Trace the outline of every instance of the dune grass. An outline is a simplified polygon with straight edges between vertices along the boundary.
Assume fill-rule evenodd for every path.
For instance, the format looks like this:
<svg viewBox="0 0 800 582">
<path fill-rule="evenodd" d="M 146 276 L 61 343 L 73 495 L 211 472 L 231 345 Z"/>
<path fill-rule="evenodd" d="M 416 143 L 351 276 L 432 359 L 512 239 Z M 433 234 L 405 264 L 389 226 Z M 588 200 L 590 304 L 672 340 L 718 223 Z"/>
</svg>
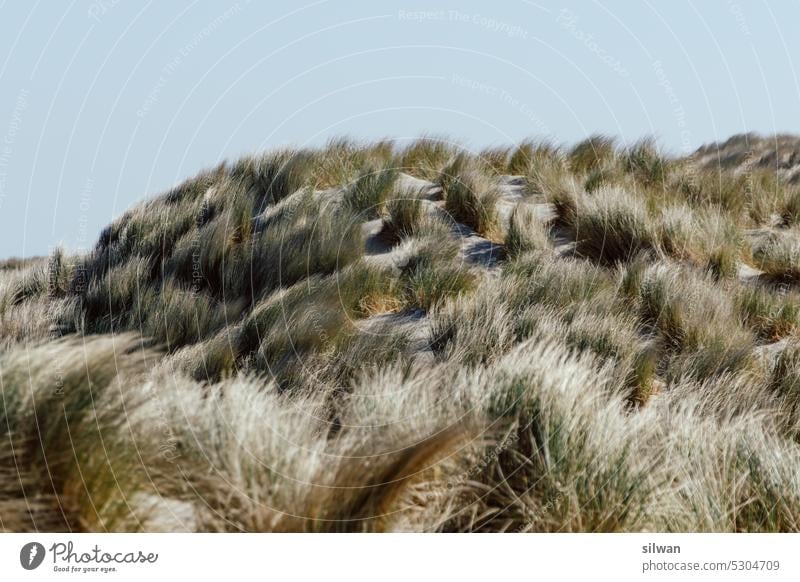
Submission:
<svg viewBox="0 0 800 582">
<path fill-rule="evenodd" d="M 427 136 L 414 141 L 400 149 L 392 166 L 417 177 L 430 180 L 434 180 L 459 148 L 450 139 L 443 137 Z"/>
<path fill-rule="evenodd" d="M 551 244 L 546 225 L 537 217 L 532 207 L 520 205 L 513 210 L 509 220 L 509 225 L 505 237 L 505 251 L 509 257 L 513 258 L 531 251 L 550 249 Z"/>
<path fill-rule="evenodd" d="M 401 269 L 401 283 L 405 288 L 405 294 L 410 305 L 428 311 L 448 297 L 456 296 L 463 293 L 471 288 L 475 277 L 465 266 L 457 262 L 457 249 L 454 242 L 429 236 L 419 240 L 413 252 Z"/>
<path fill-rule="evenodd" d="M 419 233 L 426 215 L 426 210 L 418 192 L 411 190 L 406 190 L 399 193 L 386 202 L 386 211 L 384 217 L 382 235 L 394 244 Z"/>
<path fill-rule="evenodd" d="M 492 240 L 499 240 L 500 234 L 499 220 L 496 205 L 500 195 L 498 189 L 485 175 L 469 167 L 465 168 L 459 165 L 455 167 L 451 166 L 445 169 L 441 181 L 444 191 L 445 203 L 445 209 L 454 220 L 465 224 L 480 234 Z"/>
<path fill-rule="evenodd" d="M 775 281 L 794 284 L 800 282 L 800 236 L 797 232 L 791 231 L 772 234 L 754 249 L 754 257 L 756 266 L 764 272 L 766 277 Z"/>
<path fill-rule="evenodd" d="M 664 186 L 668 173 L 668 162 L 660 153 L 655 144 L 654 140 L 645 138 L 639 141 L 626 150 L 622 157 L 622 166 L 625 172 L 633 175 L 639 184 L 645 187 Z"/>
<path fill-rule="evenodd" d="M 666 374 L 673 377 L 687 375 L 703 379 L 712 375 L 745 370 L 753 363 L 753 350 L 754 338 L 751 331 L 744 326 L 736 311 L 734 300 L 721 285 L 714 282 L 712 278 L 685 270 L 678 270 L 663 266 L 655 266 L 648 269 L 642 279 L 639 291 L 640 312 L 643 322 L 654 326 L 666 343 L 667 347 L 674 356 L 670 361 Z"/>
<path fill-rule="evenodd" d="M 610 265 L 619 262 L 624 262 L 641 253 L 656 249 L 656 236 L 651 219 L 643 202 L 621 189 L 604 187 L 590 196 L 582 197 L 573 215 L 568 223 L 574 234 L 576 241 L 576 250 L 580 254 Z"/>
<path fill-rule="evenodd" d="M 616 155 L 615 146 L 616 140 L 612 137 L 600 135 L 594 135 L 575 145 L 568 153 L 567 157 L 570 169 L 576 174 L 585 174 L 597 169 L 608 163 L 612 162 Z"/>
<path fill-rule="evenodd" d="M 736 307 L 745 323 L 764 341 L 773 342 L 795 334 L 800 328 L 800 295 L 793 291 L 782 294 L 775 293 L 768 288 L 757 286 L 744 286 L 736 292 Z"/>
<path fill-rule="evenodd" d="M 364 216 L 368 218 L 377 218 L 381 214 L 384 203 L 389 196 L 392 187 L 397 177 L 397 172 L 392 169 L 376 169 L 370 168 L 356 179 L 346 190 L 343 197 L 343 203 L 352 213 Z"/>
<path fill-rule="evenodd" d="M 131 512 L 134 496 L 146 487 L 147 477 L 141 470 L 141 455 L 150 456 L 157 451 L 144 447 L 139 452 L 131 439 L 125 414 L 134 414 L 142 399 L 136 393 L 124 394 L 119 389 L 120 377 L 131 383 L 146 369 L 134 338 L 128 336 L 91 338 L 85 343 L 75 340 L 50 343 L 29 352 L 20 351 L 5 354 L 0 365 L 3 393 L 3 405 L 0 423 L 3 444 L 0 453 L 3 460 L 0 528 L 7 531 L 111 531 L 140 529 L 148 514 Z"/>
<path fill-rule="evenodd" d="M 409 143 L 333 140 L 320 148 L 285 149 L 218 165 L 125 212 L 102 232 L 94 249 L 79 256 L 57 248 L 48 257 L 0 262 L 0 529 L 10 531 L 623 531 L 772 532 L 800 530 L 800 348 L 800 287 L 796 189 L 770 167 L 704 167 L 699 156 L 667 157 L 651 139 L 620 148 L 611 137 L 593 136 L 569 149 L 533 139 L 471 153 L 450 141 L 428 137 Z M 481 261 L 485 247 L 497 252 L 497 261 Z"/>
</svg>

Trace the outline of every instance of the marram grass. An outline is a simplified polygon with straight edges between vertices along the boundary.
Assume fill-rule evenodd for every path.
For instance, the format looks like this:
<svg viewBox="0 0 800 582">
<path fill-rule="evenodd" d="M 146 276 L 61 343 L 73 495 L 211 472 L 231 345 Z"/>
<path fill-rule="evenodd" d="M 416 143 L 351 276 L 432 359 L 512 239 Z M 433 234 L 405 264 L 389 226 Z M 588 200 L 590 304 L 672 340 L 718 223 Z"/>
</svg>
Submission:
<svg viewBox="0 0 800 582">
<path fill-rule="evenodd" d="M 413 142 L 334 140 L 320 149 L 285 149 L 221 165 L 127 211 L 102 232 L 94 249 L 78 256 L 59 248 L 49 257 L 0 262 L 0 529 L 11 531 L 800 531 L 800 291 L 797 192 L 791 172 L 777 173 L 704 148 L 686 158 L 667 157 L 650 139 L 624 145 L 607 136 L 593 136 L 570 148 L 535 140 L 473 152 L 445 139 L 429 137 Z M 768 161 L 769 140 L 752 143 Z"/>
</svg>

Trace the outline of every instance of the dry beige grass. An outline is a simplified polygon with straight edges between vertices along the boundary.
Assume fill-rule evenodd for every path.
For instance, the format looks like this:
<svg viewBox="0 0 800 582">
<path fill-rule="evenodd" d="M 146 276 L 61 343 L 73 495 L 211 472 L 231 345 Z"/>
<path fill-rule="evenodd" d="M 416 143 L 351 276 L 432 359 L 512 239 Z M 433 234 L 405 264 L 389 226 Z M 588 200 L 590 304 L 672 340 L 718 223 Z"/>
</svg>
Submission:
<svg viewBox="0 0 800 582">
<path fill-rule="evenodd" d="M 337 140 L 318 150 L 285 150 L 222 165 L 128 211 L 102 233 L 94 250 L 80 257 L 57 250 L 51 257 L 0 263 L 0 529 L 15 531 L 800 531 L 800 380 L 797 200 L 792 167 L 773 175 L 746 157 L 722 169 L 710 148 L 684 159 L 669 158 L 647 139 L 622 148 L 608 137 L 595 136 L 569 149 L 534 141 L 473 154 L 445 140 L 428 138 L 404 146 Z M 724 144 L 726 164 L 755 143 L 769 160 L 768 146 L 749 138 Z"/>
</svg>

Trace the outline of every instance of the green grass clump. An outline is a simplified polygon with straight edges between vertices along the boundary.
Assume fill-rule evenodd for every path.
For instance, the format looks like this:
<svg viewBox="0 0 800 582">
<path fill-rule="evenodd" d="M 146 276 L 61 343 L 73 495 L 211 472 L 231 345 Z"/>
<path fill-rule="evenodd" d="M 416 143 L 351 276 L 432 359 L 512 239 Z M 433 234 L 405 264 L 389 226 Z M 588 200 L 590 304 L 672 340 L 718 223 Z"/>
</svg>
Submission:
<svg viewBox="0 0 800 582">
<path fill-rule="evenodd" d="M 782 201 L 780 212 L 780 216 L 786 226 L 793 226 L 800 223 L 800 189 L 796 188 L 792 188 L 786 192 Z"/>
<path fill-rule="evenodd" d="M 674 204 L 663 207 L 656 221 L 657 237 L 661 248 L 667 255 L 713 272 L 717 277 L 730 279 L 737 276 L 740 264 L 745 259 L 749 258 L 749 252 L 741 231 L 735 222 L 717 210 L 708 208 L 697 211 L 685 204 Z"/>
<path fill-rule="evenodd" d="M 703 172 L 697 175 L 693 175 L 691 180 L 683 180 L 677 186 L 679 197 L 685 200 L 691 205 L 700 208 L 713 207 L 729 214 L 739 220 L 745 215 L 749 204 L 750 196 L 748 192 L 749 184 L 746 176 L 721 172 Z"/>
<path fill-rule="evenodd" d="M 565 339 L 567 345 L 581 353 L 591 353 L 605 363 L 611 362 L 614 372 L 615 381 L 624 386 L 630 386 L 629 399 L 640 404 L 647 401 L 652 392 L 652 385 L 657 363 L 656 352 L 653 345 L 645 339 L 645 333 L 634 315 L 610 312 L 594 313 L 592 309 L 584 309 L 571 318 Z"/>
<path fill-rule="evenodd" d="M 504 275 L 514 282 L 507 300 L 518 310 L 536 304 L 541 304 L 560 309 L 564 309 L 594 300 L 611 291 L 614 286 L 612 275 L 605 269 L 584 261 L 571 259 L 557 259 L 548 254 L 532 252 L 522 255 L 506 264 Z"/>
<path fill-rule="evenodd" d="M 484 175 L 470 169 L 459 174 L 444 188 L 445 204 L 445 209 L 454 220 L 465 224 L 483 236 L 492 240 L 499 240 L 500 234 L 500 224 L 496 205 L 500 195 L 493 183 Z"/>
<path fill-rule="evenodd" d="M 668 163 L 658 151 L 652 139 L 644 139 L 637 142 L 624 152 L 621 162 L 624 171 L 632 175 L 636 181 L 646 187 L 658 186 L 662 188 L 667 179 L 668 171 Z"/>
<path fill-rule="evenodd" d="M 514 312 L 507 303 L 507 295 L 510 291 L 508 282 L 489 281 L 478 287 L 473 294 L 456 296 L 438 306 L 432 313 L 430 336 L 431 347 L 438 358 L 445 361 L 450 360 L 472 365 L 489 363 L 494 361 L 505 353 L 521 339 L 515 321 Z"/>
<path fill-rule="evenodd" d="M 642 278 L 639 291 L 640 311 L 644 323 L 653 326 L 661 334 L 671 353 L 678 356 L 671 362 L 669 372 L 672 377 L 684 375 L 705 378 L 729 371 L 738 371 L 748 367 L 753 362 L 752 351 L 755 339 L 739 317 L 732 297 L 708 275 L 702 276 L 686 270 L 678 270 L 659 265 L 649 268 Z"/>
<path fill-rule="evenodd" d="M 506 170 L 508 174 L 528 176 L 546 167 L 559 164 L 561 160 L 561 152 L 558 147 L 547 141 L 540 141 L 526 140 L 522 142 L 511 152 Z"/>
<path fill-rule="evenodd" d="M 302 150 L 283 150 L 258 157 L 245 158 L 238 162 L 230 169 L 230 173 L 233 178 L 241 181 L 246 190 L 254 190 L 257 207 L 263 208 L 270 204 L 276 203 L 306 186 L 310 178 L 313 165 L 313 155 L 310 151 Z"/>
<path fill-rule="evenodd" d="M 658 242 L 659 246 L 667 255 L 679 260 L 686 260 L 696 262 L 696 241 L 698 237 L 702 237 L 694 210 L 686 204 L 670 204 L 662 207 L 655 219 Z"/>
<path fill-rule="evenodd" d="M 426 215 L 426 211 L 418 192 L 410 191 L 404 191 L 386 202 L 386 211 L 383 221 L 382 235 L 386 237 L 390 242 L 395 243 L 399 242 L 403 239 L 414 236 L 419 232 Z"/>
<path fill-rule="evenodd" d="M 361 261 L 353 264 L 339 271 L 331 277 L 335 284 L 339 304 L 350 318 L 358 318 L 394 312 L 403 308 L 403 296 L 402 285 L 387 269 L 376 267 Z"/>
<path fill-rule="evenodd" d="M 704 212 L 699 218 L 698 226 L 699 232 L 695 242 L 697 250 L 696 255 L 698 264 L 708 269 L 718 277 L 731 279 L 737 276 L 741 259 L 749 259 L 749 249 L 736 223 L 728 217 L 716 212 Z"/>
<path fill-rule="evenodd" d="M 796 292 L 791 292 L 779 295 L 766 288 L 755 286 L 743 286 L 737 291 L 736 300 L 736 307 L 745 323 L 753 330 L 762 341 L 773 342 L 794 334 L 800 327 L 800 298 Z"/>
<path fill-rule="evenodd" d="M 754 249 L 753 254 L 756 266 L 763 271 L 765 277 L 777 282 L 794 284 L 800 282 L 800 236 L 795 232 L 773 233 Z"/>
<path fill-rule="evenodd" d="M 597 193 L 581 198 L 570 225 L 575 233 L 577 253 L 609 265 L 619 262 L 624 262 L 645 251 L 651 251 L 657 249 L 657 237 L 654 225 L 643 202 L 634 196 L 619 188 L 601 188 Z"/>
<path fill-rule="evenodd" d="M 796 341 L 792 341 L 779 352 L 772 362 L 769 380 L 769 387 L 776 395 L 786 415 L 793 421 L 800 420 L 800 347 Z"/>
<path fill-rule="evenodd" d="M 252 273 L 249 283 L 255 296 L 268 292 L 277 288 L 290 286 L 301 280 L 314 275 L 327 275 L 357 260 L 363 253 L 363 238 L 360 219 L 349 212 L 306 195 L 300 202 L 297 208 L 276 219 L 252 240 L 244 257 L 248 271 Z M 230 271 L 230 278 L 235 278 L 238 274 Z"/>
<path fill-rule="evenodd" d="M 200 342 L 211 337 L 230 321 L 237 320 L 244 306 L 241 302 L 230 304 L 215 300 L 206 294 L 196 292 L 168 282 L 158 290 L 148 290 L 141 298 L 137 298 L 137 315 L 141 322 L 141 330 L 143 334 L 164 343 L 170 349 Z"/>
<path fill-rule="evenodd" d="M 455 186 L 459 180 L 462 174 L 470 170 L 480 173 L 479 165 L 476 162 L 467 152 L 459 151 L 451 156 L 442 167 L 435 178 L 435 183 L 445 191 Z"/>
<path fill-rule="evenodd" d="M 614 159 L 616 155 L 615 139 L 613 138 L 601 135 L 594 135 L 579 143 L 570 150 L 567 155 L 568 163 L 572 172 L 576 174 L 586 174 L 596 169 L 605 165 Z"/>
<path fill-rule="evenodd" d="M 368 170 L 357 178 L 345 191 L 343 198 L 344 205 L 353 214 L 366 219 L 377 218 L 381 214 L 384 203 L 390 194 L 397 177 L 397 172 L 392 169 L 376 169 Z"/>
<path fill-rule="evenodd" d="M 551 247 L 551 245 L 546 226 L 538 219 L 533 208 L 523 205 L 518 205 L 512 212 L 505 238 L 505 251 L 509 257 L 513 258 L 530 251 L 545 250 Z"/>
<path fill-rule="evenodd" d="M 585 192 L 592 193 L 604 186 L 611 186 L 619 181 L 618 172 L 612 167 L 608 166 L 606 167 L 599 167 L 592 170 L 587 174 L 583 185 Z"/>
<path fill-rule="evenodd" d="M 4 294 L 4 302 L 10 307 L 22 304 L 27 301 L 32 300 L 48 293 L 48 285 L 49 279 L 48 270 L 45 266 L 34 265 L 34 266 L 21 270 L 13 276 Z"/>
<path fill-rule="evenodd" d="M 447 298 L 456 296 L 469 290 L 473 285 L 474 277 L 465 266 L 456 262 L 456 249 L 453 242 L 428 238 L 422 240 L 401 270 L 401 281 L 405 288 L 405 293 L 408 304 L 427 311 L 433 308 Z"/>
<path fill-rule="evenodd" d="M 458 149 L 451 141 L 443 137 L 424 137 L 411 143 L 399 152 L 393 165 L 402 171 L 422 179 L 433 180 L 437 177 L 443 168 Z"/>
<path fill-rule="evenodd" d="M 313 152 L 313 162 L 310 180 L 316 189 L 326 189 L 339 187 L 353 181 L 366 171 L 367 167 L 387 167 L 391 162 L 393 155 L 393 145 L 391 141 L 386 140 L 365 144 L 360 143 L 356 140 L 345 138 L 332 139 L 321 149 Z"/>
<path fill-rule="evenodd" d="M 487 400 L 490 415 L 506 419 L 510 426 L 487 463 L 479 464 L 475 479 L 500 485 L 471 500 L 480 518 L 470 524 L 472 531 L 622 531 L 642 528 L 649 518 L 645 509 L 659 493 L 658 478 L 653 478 L 655 463 L 635 453 L 628 439 L 638 432 L 643 443 L 646 437 L 631 427 L 621 431 L 620 417 L 624 415 L 621 400 L 605 392 L 607 376 L 599 376 L 588 358 L 575 358 L 566 351 L 552 344 L 531 342 L 513 351 L 491 371 L 487 382 L 490 396 Z"/>
</svg>

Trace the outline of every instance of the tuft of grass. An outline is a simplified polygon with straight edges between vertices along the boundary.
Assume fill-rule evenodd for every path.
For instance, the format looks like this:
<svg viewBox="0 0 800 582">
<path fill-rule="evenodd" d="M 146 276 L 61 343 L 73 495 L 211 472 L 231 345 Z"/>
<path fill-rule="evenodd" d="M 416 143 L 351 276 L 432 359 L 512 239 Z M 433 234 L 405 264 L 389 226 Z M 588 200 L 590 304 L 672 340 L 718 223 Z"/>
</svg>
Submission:
<svg viewBox="0 0 800 582">
<path fill-rule="evenodd" d="M 69 289 L 70 282 L 72 278 L 73 270 L 70 259 L 66 257 L 62 247 L 58 247 L 53 252 L 48 260 L 47 271 L 47 290 L 48 296 L 57 298 L 65 296 Z"/>
<path fill-rule="evenodd" d="M 396 312 L 403 308 L 402 295 L 402 285 L 387 269 L 376 267 L 360 261 L 353 264 L 339 271 L 331 277 L 335 282 L 336 294 L 340 305 L 349 318 L 369 317 L 375 315 Z"/>
<path fill-rule="evenodd" d="M 506 173 L 509 164 L 508 160 L 512 153 L 511 148 L 501 146 L 483 149 L 477 156 L 480 163 L 487 167 L 489 171 L 496 175 L 501 175 Z"/>
<path fill-rule="evenodd" d="M 322 381 L 333 386 L 350 387 L 358 378 L 395 365 L 405 367 L 409 365 L 408 351 L 411 342 L 407 331 L 395 324 L 393 320 L 387 320 L 374 326 L 368 326 L 360 332 L 347 337 L 337 351 L 335 357 L 328 362 L 324 362 L 317 374 L 317 382 Z"/>
<path fill-rule="evenodd" d="M 455 175 L 444 188 L 445 204 L 445 209 L 454 220 L 465 224 L 483 236 L 492 240 L 499 240 L 500 234 L 500 223 L 496 205 L 500 195 L 498 190 L 488 177 L 473 170 L 467 170 Z"/>
<path fill-rule="evenodd" d="M 447 160 L 435 178 L 435 182 L 445 191 L 454 186 L 459 180 L 461 175 L 469 170 L 480 173 L 480 168 L 470 156 L 467 152 L 459 151 Z"/>
<path fill-rule="evenodd" d="M 399 242 L 403 239 L 415 236 L 419 231 L 426 214 L 423 202 L 418 193 L 412 190 L 408 190 L 400 193 L 386 202 L 386 214 L 383 221 L 382 235 L 393 243 Z"/>
<path fill-rule="evenodd" d="M 800 189 L 796 188 L 792 188 L 787 190 L 781 202 L 780 215 L 783 222 L 786 226 L 794 226 L 800 224 Z"/>
<path fill-rule="evenodd" d="M 141 330 L 143 334 L 165 344 L 170 349 L 200 342 L 213 336 L 229 321 L 237 320 L 243 308 L 241 301 L 230 304 L 216 301 L 208 295 L 187 289 L 170 282 L 164 285 L 156 291 L 151 289 L 142 296 L 137 298 L 136 316 L 141 322 Z"/>
<path fill-rule="evenodd" d="M 157 453 L 146 444 L 132 441 L 124 428 L 127 414 L 133 414 L 142 402 L 134 391 L 123 397 L 118 382 L 133 382 L 144 370 L 142 358 L 134 354 L 138 341 L 129 335 L 53 342 L 34 349 L 13 351 L 3 355 L 0 366 L 3 389 L 3 406 L 0 410 L 1 457 L 4 461 L 0 470 L 0 505 L 3 509 L 2 528 L 7 531 L 137 531 L 147 516 L 144 511 L 134 512 L 134 496 L 144 490 L 148 483 L 148 476 L 137 469 L 137 458 Z"/>
<path fill-rule="evenodd" d="M 400 310 L 403 305 L 403 292 L 397 280 L 390 278 L 385 271 L 362 263 L 356 263 L 338 272 L 325 277 L 315 276 L 267 296 L 244 319 L 235 342 L 237 355 L 245 360 L 254 355 L 256 367 L 267 372 L 279 383 L 284 384 L 303 372 L 304 367 L 315 352 L 332 354 L 354 333 L 354 319 Z"/>
<path fill-rule="evenodd" d="M 660 492 L 659 477 L 653 478 L 656 462 L 636 454 L 629 441 L 639 429 L 619 430 L 624 412 L 620 399 L 608 393 L 608 377 L 599 374 L 588 358 L 576 358 L 553 343 L 531 341 L 512 351 L 491 371 L 488 380 L 488 413 L 494 418 L 504 419 L 507 428 L 494 446 L 488 448 L 489 461 L 478 465 L 476 481 L 498 486 L 475 490 L 470 500 L 478 517 L 467 524 L 455 518 L 453 528 L 469 527 L 472 531 L 621 531 L 644 528 L 649 518 L 645 509 Z"/>
<path fill-rule="evenodd" d="M 240 355 L 236 342 L 239 327 L 231 325 L 224 328 L 212 337 L 196 344 L 191 344 L 176 350 L 164 363 L 163 367 L 173 374 L 177 372 L 184 374 L 196 382 L 211 383 L 235 377 L 239 370 L 239 364 L 238 359 Z"/>
<path fill-rule="evenodd" d="M 586 174 L 606 165 L 616 157 L 615 139 L 611 137 L 596 134 L 589 137 L 576 145 L 568 152 L 567 157 L 570 170 L 576 174 Z"/>
<path fill-rule="evenodd" d="M 756 266 L 763 271 L 766 278 L 777 282 L 793 284 L 800 282 L 800 236 L 796 233 L 791 231 L 784 233 L 773 233 L 769 236 L 754 249 L 753 254 Z"/>
<path fill-rule="evenodd" d="M 533 162 L 536 145 L 531 141 L 524 141 L 515 148 L 508 159 L 507 170 L 509 174 L 516 175 L 527 175 L 531 168 Z"/>
<path fill-rule="evenodd" d="M 401 270 L 401 277 L 408 303 L 412 306 L 428 311 L 449 297 L 457 296 L 469 290 L 473 285 L 474 277 L 464 266 L 455 262 L 456 249 L 453 243 L 429 238 L 422 240 Z"/>
<path fill-rule="evenodd" d="M 706 212 L 700 215 L 699 225 L 699 235 L 697 241 L 697 255 L 701 258 L 702 264 L 718 277 L 731 279 L 737 277 L 740 262 L 742 258 L 749 258 L 749 253 L 744 239 L 735 222 L 728 217 L 716 212 Z"/>
<path fill-rule="evenodd" d="M 747 177 L 743 175 L 735 175 L 728 172 L 704 172 L 697 174 L 693 174 L 680 180 L 676 186 L 679 196 L 693 206 L 701 208 L 706 207 L 717 208 L 739 219 L 746 213 L 750 197 L 748 193 L 749 186 Z"/>
<path fill-rule="evenodd" d="M 10 258 L 0 260 L 0 272 L 15 271 L 24 269 L 42 261 L 43 257 L 36 257 L 26 258 L 12 257 Z"/>
<path fill-rule="evenodd" d="M 528 194 L 537 197 L 548 197 L 553 190 L 562 186 L 566 182 L 575 180 L 569 173 L 567 162 L 561 150 L 554 146 L 543 143 L 532 153 L 531 163 L 525 176 Z"/>
<path fill-rule="evenodd" d="M 48 287 L 49 277 L 47 268 L 39 265 L 35 265 L 19 271 L 13 276 L 4 295 L 6 304 L 10 307 L 16 306 L 35 299 L 48 293 Z"/>
<path fill-rule="evenodd" d="M 795 292 L 779 295 L 765 288 L 754 286 L 743 286 L 736 292 L 736 308 L 743 320 L 754 332 L 763 341 L 773 342 L 794 334 L 800 329 L 800 298 Z"/>
<path fill-rule="evenodd" d="M 621 163 L 624 171 L 632 175 L 637 182 L 647 187 L 662 186 L 666 183 L 668 172 L 668 164 L 657 148 L 655 142 L 652 138 L 645 138 L 635 143 L 622 154 Z"/>
<path fill-rule="evenodd" d="M 418 139 L 404 148 L 398 153 L 396 161 L 393 165 L 401 171 L 408 173 L 416 177 L 428 180 L 434 180 L 458 149 L 451 140 L 443 137 L 433 137 L 429 136 Z"/>
<path fill-rule="evenodd" d="M 644 204 L 636 197 L 619 188 L 602 188 L 590 197 L 588 196 L 582 198 L 570 224 L 576 239 L 576 250 L 580 254 L 608 265 L 627 261 L 645 251 L 657 250 L 657 234 L 653 223 Z"/>
<path fill-rule="evenodd" d="M 571 318 L 565 337 L 566 344 L 580 353 L 591 353 L 605 364 L 613 367 L 613 378 L 618 385 L 630 387 L 629 399 L 638 404 L 646 403 L 652 393 L 657 361 L 657 353 L 652 343 L 647 340 L 635 315 L 610 312 L 596 313 L 591 309 L 584 308 Z"/>
<path fill-rule="evenodd" d="M 380 217 L 385 201 L 390 195 L 398 174 L 394 169 L 387 168 L 381 169 L 369 169 L 348 186 L 343 195 L 343 205 L 353 214 L 368 219 Z"/>
<path fill-rule="evenodd" d="M 560 165 L 561 159 L 561 152 L 558 147 L 547 141 L 541 141 L 525 140 L 514 149 L 509 158 L 506 170 L 508 174 L 527 176 L 542 170 L 544 168 Z"/>
<path fill-rule="evenodd" d="M 255 297 L 278 288 L 290 286 L 314 275 L 327 275 L 357 260 L 363 253 L 363 236 L 359 218 L 346 211 L 304 194 L 297 207 L 267 224 L 263 231 L 254 237 L 242 259 L 251 275 L 249 283 Z M 241 270 L 234 269 L 226 272 L 232 281 L 241 276 Z"/>
<path fill-rule="evenodd" d="M 616 170 L 612 167 L 599 167 L 590 171 L 587 175 L 583 185 L 585 192 L 592 193 L 604 186 L 611 186 L 618 182 L 618 178 Z"/>
<path fill-rule="evenodd" d="M 306 186 L 310 178 L 313 165 L 313 155 L 311 151 L 286 149 L 258 157 L 245 158 L 236 163 L 230 170 L 231 177 L 241 181 L 246 189 L 251 189 L 255 190 L 256 206 L 260 209 L 276 203 Z"/>
<path fill-rule="evenodd" d="M 549 254 L 532 252 L 524 254 L 505 265 L 504 275 L 514 282 L 507 299 L 515 310 L 521 310 L 535 304 L 541 304 L 559 309 L 564 309 L 597 299 L 614 289 L 614 281 L 608 270 L 584 261 L 572 259 L 557 259 Z"/>
<path fill-rule="evenodd" d="M 366 171 L 368 167 L 389 167 L 394 153 L 393 143 L 387 140 L 364 144 L 350 138 L 333 138 L 323 148 L 313 153 L 313 165 L 311 169 L 311 180 L 316 188 L 323 189 L 336 188 L 353 181 Z"/>
<path fill-rule="evenodd" d="M 533 208 L 519 203 L 514 209 L 510 217 L 509 224 L 505 237 L 505 252 L 511 259 L 528 252 L 550 249 L 551 245 L 546 226 L 538 219 Z"/>
<path fill-rule="evenodd" d="M 796 341 L 792 341 L 778 353 L 771 364 L 769 383 L 769 387 L 777 396 L 784 413 L 795 422 L 800 420 L 800 347 Z"/>
<path fill-rule="evenodd" d="M 750 257 L 744 238 L 736 223 L 727 216 L 712 208 L 703 209 L 697 212 L 685 204 L 674 204 L 662 208 L 656 226 L 659 244 L 666 254 L 680 260 L 686 261 L 697 266 L 711 271 L 716 277 L 731 279 L 736 278 L 741 260 Z"/>
<path fill-rule="evenodd" d="M 578 206 L 583 196 L 582 190 L 577 182 L 571 178 L 564 178 L 560 175 L 551 176 L 545 181 L 540 181 L 538 187 L 547 202 L 553 205 L 557 216 L 557 222 L 563 226 L 568 226 L 575 223 L 578 211 Z"/>
<path fill-rule="evenodd" d="M 139 257 L 110 270 L 100 279 L 92 281 L 81 298 L 81 305 L 88 331 L 92 333 L 105 333 L 125 329 L 134 320 L 136 325 L 140 322 L 137 316 L 142 311 L 137 308 L 147 287 L 146 281 L 151 270 L 150 262 L 147 258 Z"/>
<path fill-rule="evenodd" d="M 430 340 L 431 347 L 438 358 L 444 361 L 455 361 L 468 365 L 492 363 L 504 354 L 522 339 L 514 320 L 514 312 L 507 303 L 507 296 L 512 292 L 508 281 L 486 281 L 468 296 L 459 295 L 444 302 L 434 309 L 431 317 Z"/>
<path fill-rule="evenodd" d="M 661 334 L 671 352 L 678 355 L 669 365 L 668 371 L 671 377 L 690 376 L 702 379 L 723 373 L 740 371 L 749 367 L 753 362 L 752 350 L 755 339 L 750 331 L 745 328 L 736 311 L 733 299 L 721 286 L 715 283 L 709 274 L 699 275 L 686 270 L 672 269 L 662 265 L 655 265 L 647 270 L 642 277 L 639 290 L 640 312 L 644 323 L 652 326 Z"/>
<path fill-rule="evenodd" d="M 693 209 L 686 204 L 668 204 L 661 208 L 656 219 L 656 228 L 659 246 L 667 255 L 679 260 L 697 262 L 695 239 L 702 235 Z"/>
<path fill-rule="evenodd" d="M 785 184 L 776 174 L 775 170 L 762 170 L 755 168 L 747 170 L 747 193 L 749 198 L 746 211 L 749 222 L 755 225 L 772 225 L 778 219 L 784 218 L 782 208 L 785 201 L 791 198 L 793 188 Z"/>
</svg>

